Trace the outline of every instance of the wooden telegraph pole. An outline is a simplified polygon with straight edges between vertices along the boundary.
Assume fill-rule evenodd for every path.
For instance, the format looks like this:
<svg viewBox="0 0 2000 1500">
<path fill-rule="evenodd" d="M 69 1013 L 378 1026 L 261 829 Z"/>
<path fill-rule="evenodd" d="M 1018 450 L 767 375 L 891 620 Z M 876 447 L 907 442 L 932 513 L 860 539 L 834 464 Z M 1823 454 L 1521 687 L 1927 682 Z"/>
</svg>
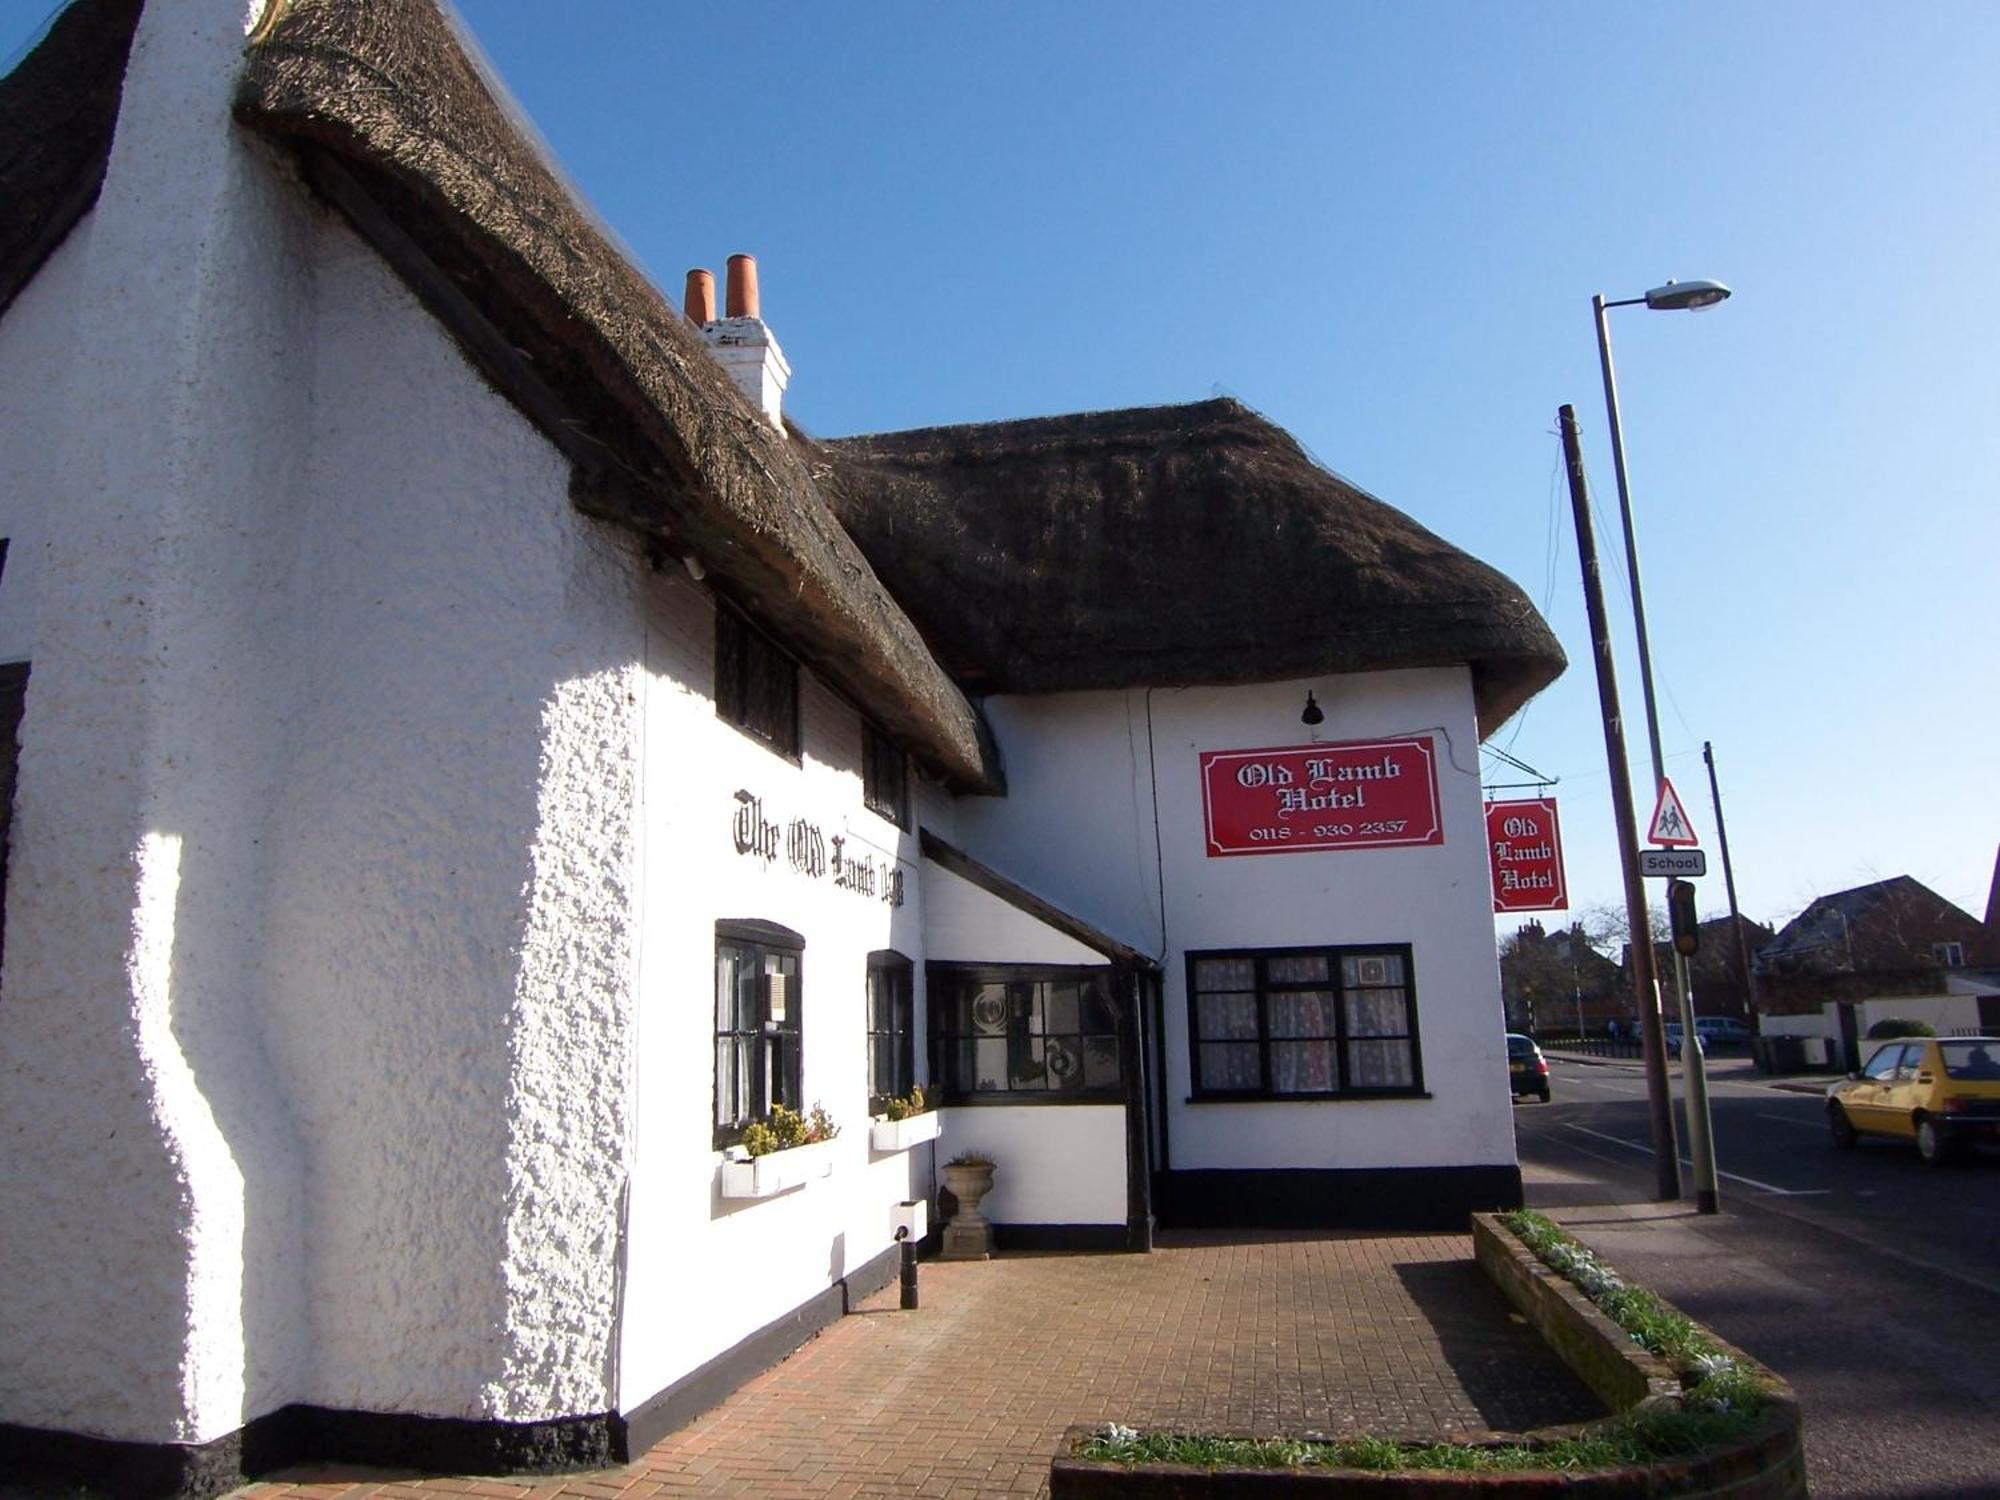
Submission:
<svg viewBox="0 0 2000 1500">
<path fill-rule="evenodd" d="M 1760 1009 L 1755 978 L 1739 908 L 1727 835 L 1724 823 L 1715 763 L 1710 742 L 1703 741 L 1703 756 L 1707 769 L 1722 861 L 1736 950 L 1753 1031 L 1761 1035 Z"/>
<path fill-rule="evenodd" d="M 1639 872 L 1636 822 L 1609 629 L 1589 508 L 1588 490 L 1574 408 L 1564 404 L 1558 411 L 1591 633 L 1627 908 L 1629 957 L 1648 1093 L 1650 1133 L 1656 1164 L 1656 1199 L 1677 1202 L 1681 1196 L 1681 1178 L 1666 1066 L 1666 1046 L 1660 1013 L 1656 961 L 1642 877 Z"/>
</svg>

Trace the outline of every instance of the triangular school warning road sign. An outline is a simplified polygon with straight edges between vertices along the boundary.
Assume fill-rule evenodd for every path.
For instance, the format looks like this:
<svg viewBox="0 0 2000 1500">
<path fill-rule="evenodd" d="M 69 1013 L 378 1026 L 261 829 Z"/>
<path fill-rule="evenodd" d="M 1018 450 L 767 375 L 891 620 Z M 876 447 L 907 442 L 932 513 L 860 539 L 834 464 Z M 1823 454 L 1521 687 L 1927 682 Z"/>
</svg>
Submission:
<svg viewBox="0 0 2000 1500">
<path fill-rule="evenodd" d="M 1647 837 L 1650 842 L 1669 847 L 1695 847 L 1700 842 L 1669 779 L 1662 777 L 1658 798 Z"/>
</svg>

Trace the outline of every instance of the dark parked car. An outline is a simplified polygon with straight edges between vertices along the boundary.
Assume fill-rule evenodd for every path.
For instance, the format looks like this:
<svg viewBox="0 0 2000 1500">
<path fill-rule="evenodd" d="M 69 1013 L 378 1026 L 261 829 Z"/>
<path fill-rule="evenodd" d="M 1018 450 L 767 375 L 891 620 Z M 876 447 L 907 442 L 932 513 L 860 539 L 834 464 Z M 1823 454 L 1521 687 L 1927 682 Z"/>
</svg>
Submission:
<svg viewBox="0 0 2000 1500">
<path fill-rule="evenodd" d="M 1537 1043 L 1526 1035 L 1511 1033 L 1506 1035 L 1510 1081 L 1510 1093 L 1514 1096 L 1533 1095 L 1548 1103 L 1551 1097 L 1549 1067 Z"/>
</svg>

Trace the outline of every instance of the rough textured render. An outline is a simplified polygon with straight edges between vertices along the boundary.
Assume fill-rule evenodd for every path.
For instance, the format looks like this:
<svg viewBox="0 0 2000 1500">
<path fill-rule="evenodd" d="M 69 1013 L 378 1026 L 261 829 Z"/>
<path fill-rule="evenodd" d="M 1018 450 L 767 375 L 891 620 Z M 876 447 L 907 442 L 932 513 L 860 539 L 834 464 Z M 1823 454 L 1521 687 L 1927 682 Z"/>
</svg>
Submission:
<svg viewBox="0 0 2000 1500">
<path fill-rule="evenodd" d="M 230 132 L 226 87 L 243 44 L 243 7 L 149 5 L 132 50 L 121 123 L 66 307 L 29 295 L 11 309 L 51 321 L 68 356 L 65 408 L 90 417 L 61 428 L 46 496 L 33 676 L 23 725 L 0 1047 L 8 1071 L 0 1096 L 0 1327 L 18 1331 L 0 1364 L 0 1419 L 118 1436 L 203 1441 L 292 1396 L 303 1351 L 298 1144 L 264 1044 L 259 1002 L 265 955 L 255 919 L 265 873 L 262 819 L 278 769 L 267 728 L 282 681 L 269 649 L 282 608 L 284 495 L 296 492 L 303 386 L 287 377 L 311 345 L 296 191 L 248 161 Z"/>
<path fill-rule="evenodd" d="M 612 1407 L 620 1215 L 629 1163 L 635 682 L 643 646 L 636 543 L 567 503 L 571 464 L 491 389 L 380 258 L 302 190 L 289 165 L 231 121 L 247 8 L 233 0 L 150 0 L 133 44 L 119 127 L 96 205 L 0 321 L 1 400 L 20 390 L 19 358 L 61 385 L 61 423 L 37 495 L 0 471 L 0 496 L 39 508 L 32 679 L 22 731 L 0 1030 L 0 1422 L 148 1442 L 205 1443 L 289 1404 L 527 1421 Z"/>
<path fill-rule="evenodd" d="M 299 521 L 284 794 L 275 818 L 268 926 L 275 1042 L 308 1157 L 308 1238 L 314 1357 L 304 1399 L 326 1406 L 516 1420 L 608 1410 L 618 1208 L 625 1179 L 632 971 L 630 925 L 639 562 L 628 539 L 566 506 L 564 460 L 487 387 L 373 252 L 327 216 L 314 243 L 316 330 L 307 509 Z"/>
<path fill-rule="evenodd" d="M 710 578 L 942 775 L 966 789 L 997 790 L 998 770 L 978 717 L 827 507 L 807 462 L 728 379 L 693 328 L 606 239 L 496 99 L 432 0 L 291 0 L 275 6 L 251 45 L 235 108 L 242 123 L 299 151 L 310 181 L 348 215 L 457 337 L 490 380 L 533 419 L 572 462 L 576 503 L 702 561 Z"/>
<path fill-rule="evenodd" d="M 838 514 L 954 676 L 974 691 L 1024 693 L 1150 685 L 1225 684 L 1344 672 L 1471 663 L 1482 731 L 1489 733 L 1564 668 L 1563 650 L 1526 597 L 1511 581 L 1315 463 L 1288 434 L 1231 399 L 1210 402 L 858 437 L 822 445 L 835 473 L 827 488 Z"/>
</svg>

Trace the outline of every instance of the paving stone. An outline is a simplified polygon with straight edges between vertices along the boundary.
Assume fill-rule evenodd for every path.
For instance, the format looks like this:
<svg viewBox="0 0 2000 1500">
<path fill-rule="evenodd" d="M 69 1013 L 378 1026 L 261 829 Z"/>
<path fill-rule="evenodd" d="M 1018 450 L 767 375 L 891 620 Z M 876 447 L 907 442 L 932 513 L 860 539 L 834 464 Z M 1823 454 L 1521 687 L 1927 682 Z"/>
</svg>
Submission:
<svg viewBox="0 0 2000 1500">
<path fill-rule="evenodd" d="M 1045 1495 L 1047 1463 L 1067 1425 L 1115 1420 L 1137 1427 L 1257 1434 L 1374 1432 L 1391 1438 L 1516 1429 L 1601 1416 L 1604 1410 L 1507 1307 L 1473 1264 L 1467 1236 L 1166 1235 L 1151 1256 L 1007 1255 L 987 1262 L 925 1263 L 920 1310 L 902 1313 L 894 1285 L 635 1462 L 610 1470 L 534 1482 L 535 1498 L 647 1500 L 653 1494 L 841 1500 L 880 1496 L 1006 1497 Z M 314 1483 L 304 1469 L 242 1491 L 243 1500 L 359 1500 L 351 1483 Z M 383 1475 L 395 1495 L 450 1500 L 503 1493 L 489 1481 Z"/>
</svg>

